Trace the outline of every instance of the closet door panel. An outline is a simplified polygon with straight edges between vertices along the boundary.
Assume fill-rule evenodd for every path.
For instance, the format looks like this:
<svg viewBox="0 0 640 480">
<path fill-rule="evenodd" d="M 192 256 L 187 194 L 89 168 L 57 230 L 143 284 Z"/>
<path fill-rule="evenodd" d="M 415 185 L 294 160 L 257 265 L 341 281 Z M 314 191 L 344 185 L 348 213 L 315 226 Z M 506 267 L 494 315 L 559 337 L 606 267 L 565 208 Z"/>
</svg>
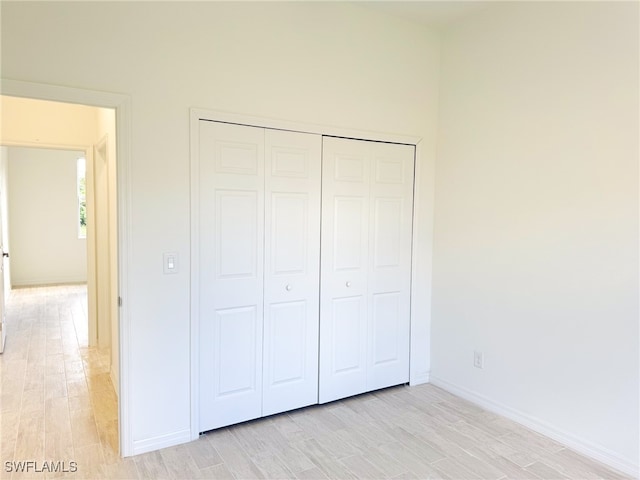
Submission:
<svg viewBox="0 0 640 480">
<path fill-rule="evenodd" d="M 268 339 L 269 345 L 265 352 L 270 356 L 265 361 L 265 369 L 269 369 L 264 375 L 270 380 L 265 382 L 265 386 L 276 387 L 294 383 L 299 384 L 305 381 L 308 376 L 305 370 L 307 347 L 307 322 L 300 320 L 307 318 L 307 303 L 303 300 L 290 302 L 276 303 L 269 305 L 267 315 L 270 319 L 264 336 Z"/>
<path fill-rule="evenodd" d="M 366 315 L 366 298 L 362 295 L 335 298 L 332 303 L 332 309 L 328 319 L 332 334 L 331 340 L 333 344 L 331 361 L 331 372 L 337 377 L 335 381 L 348 383 L 342 386 L 347 389 L 349 380 L 339 381 L 350 376 L 364 374 L 365 365 L 362 361 L 362 352 L 366 345 L 362 332 L 365 327 Z"/>
<path fill-rule="evenodd" d="M 334 227 L 333 238 L 333 249 L 334 257 L 333 268 L 334 272 L 341 272 L 347 277 L 351 274 L 361 273 L 366 267 L 367 240 L 366 229 L 366 216 L 367 198 L 360 196 L 342 196 L 335 195 L 333 206 L 333 223 Z"/>
<path fill-rule="evenodd" d="M 321 136 L 266 129 L 265 134 L 266 162 L 265 275 L 264 299 L 265 303 L 264 329 L 263 400 L 263 416 L 318 403 L 319 260 L 320 242 Z"/>
<path fill-rule="evenodd" d="M 359 142 L 325 136 L 323 140 L 322 251 L 321 263 L 320 382 L 319 399 L 321 403 L 361 393 L 366 390 L 367 335 L 367 308 L 369 201 L 370 158 Z"/>
<path fill-rule="evenodd" d="M 391 269 L 399 267 L 402 254 L 401 248 L 402 232 L 402 225 L 403 199 L 395 197 L 376 197 L 373 203 L 373 233 L 372 238 L 373 252 L 372 265 L 373 269 L 378 271 Z"/>
<path fill-rule="evenodd" d="M 370 191 L 371 199 L 370 222 L 371 226 L 369 240 L 371 251 L 369 262 L 369 304 L 367 378 L 367 391 L 408 382 L 409 376 L 410 312 L 411 249 L 413 202 L 414 146 L 379 143 L 371 143 L 371 149 L 373 171 Z"/>
<path fill-rule="evenodd" d="M 200 430 L 205 431 L 258 417 L 262 411 L 262 373 L 264 226 L 264 129 L 200 121 L 198 200 L 198 249 L 200 258 L 199 281 L 199 309 L 200 315 L 199 359 L 200 375 L 199 384 Z"/>
<path fill-rule="evenodd" d="M 309 193 L 295 193 L 271 192 L 271 219 L 270 247 L 271 255 L 271 271 L 274 276 L 285 277 L 305 275 L 308 269 L 307 256 L 309 252 L 308 224 L 310 220 L 309 215 Z"/>
<path fill-rule="evenodd" d="M 254 282 L 257 277 L 258 270 L 257 259 L 260 248 L 258 234 L 259 227 L 258 210 L 260 201 L 257 190 L 250 191 L 223 189 L 215 189 L 215 215 L 216 221 L 214 237 L 214 244 L 216 248 L 215 256 L 218 280 L 229 280 L 236 279 Z"/>
</svg>

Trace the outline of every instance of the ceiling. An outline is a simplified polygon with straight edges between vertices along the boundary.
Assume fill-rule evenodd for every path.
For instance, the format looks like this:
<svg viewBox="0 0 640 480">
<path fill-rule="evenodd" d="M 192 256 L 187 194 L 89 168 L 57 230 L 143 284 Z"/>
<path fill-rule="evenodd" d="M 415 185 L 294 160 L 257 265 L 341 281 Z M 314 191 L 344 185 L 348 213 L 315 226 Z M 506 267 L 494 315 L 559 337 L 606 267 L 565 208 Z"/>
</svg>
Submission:
<svg viewBox="0 0 640 480">
<path fill-rule="evenodd" d="M 487 8 L 497 2 L 476 0 L 477 1 L 457 1 L 453 0 L 427 1 L 412 1 L 378 0 L 376 1 L 359 1 L 357 4 L 367 8 L 374 9 L 387 14 L 393 15 L 417 22 L 432 27 L 442 27 L 462 17 Z"/>
</svg>

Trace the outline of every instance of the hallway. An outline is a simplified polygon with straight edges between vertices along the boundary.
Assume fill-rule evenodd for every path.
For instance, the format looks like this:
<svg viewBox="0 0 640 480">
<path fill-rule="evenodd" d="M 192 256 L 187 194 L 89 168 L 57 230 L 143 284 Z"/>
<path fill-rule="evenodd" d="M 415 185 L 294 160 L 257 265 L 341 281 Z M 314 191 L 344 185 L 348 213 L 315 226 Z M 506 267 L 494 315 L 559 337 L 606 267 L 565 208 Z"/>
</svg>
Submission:
<svg viewBox="0 0 640 480">
<path fill-rule="evenodd" d="M 117 399 L 109 374 L 110 353 L 108 349 L 88 348 L 87 293 L 85 284 L 62 286 L 13 289 L 7 303 L 7 337 L 5 351 L 0 357 L 2 387 L 0 400 L 2 421 L 1 437 L 2 478 L 8 478 L 5 461 L 36 461 L 41 469 L 43 461 L 62 462 L 59 466 L 61 470 L 73 470 L 72 462 L 77 462 L 79 478 L 94 478 L 100 475 L 102 464 L 118 461 L 118 428 Z M 31 477 L 52 478 L 64 476 L 63 472 L 46 474 L 31 472 Z M 14 472 L 10 478 L 28 478 Z"/>
</svg>

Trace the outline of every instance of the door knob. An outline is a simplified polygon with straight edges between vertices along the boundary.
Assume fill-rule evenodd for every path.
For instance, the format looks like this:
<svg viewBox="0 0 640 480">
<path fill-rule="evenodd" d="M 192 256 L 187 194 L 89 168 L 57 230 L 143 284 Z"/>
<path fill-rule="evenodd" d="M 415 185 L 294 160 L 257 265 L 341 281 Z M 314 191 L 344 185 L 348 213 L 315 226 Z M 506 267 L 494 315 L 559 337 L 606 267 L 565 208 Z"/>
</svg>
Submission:
<svg viewBox="0 0 640 480">
<path fill-rule="evenodd" d="M 351 286 L 351 282 L 349 281 L 346 282 L 346 287 L 350 287 Z"/>
<path fill-rule="evenodd" d="M 7 258 L 9 257 L 9 253 L 7 252 L 3 252 L 3 257 L 7 257 Z"/>
<path fill-rule="evenodd" d="M 292 286 L 288 284 L 287 284 L 285 288 L 287 291 L 291 291 L 292 290 Z"/>
</svg>

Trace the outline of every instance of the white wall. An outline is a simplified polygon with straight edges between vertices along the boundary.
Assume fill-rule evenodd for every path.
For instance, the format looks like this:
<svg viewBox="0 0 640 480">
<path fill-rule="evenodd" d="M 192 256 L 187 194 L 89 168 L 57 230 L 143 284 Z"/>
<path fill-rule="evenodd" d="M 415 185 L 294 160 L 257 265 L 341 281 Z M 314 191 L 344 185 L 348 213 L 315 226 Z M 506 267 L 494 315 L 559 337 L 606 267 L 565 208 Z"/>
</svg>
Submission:
<svg viewBox="0 0 640 480">
<path fill-rule="evenodd" d="M 11 284 L 14 288 L 19 286 L 86 282 L 86 239 L 78 237 L 77 174 L 76 167 L 78 158 L 83 157 L 85 152 L 31 148 L 9 147 L 8 152 L 8 204 L 11 274 Z"/>
<path fill-rule="evenodd" d="M 131 98 L 131 246 L 129 270 L 130 293 L 126 301 L 130 314 L 131 428 L 135 453 L 187 439 L 190 433 L 189 330 L 189 269 L 189 181 L 189 107 L 196 107 L 334 126 L 420 136 L 423 140 L 418 191 L 418 267 L 415 283 L 420 290 L 430 292 L 430 277 L 432 196 L 430 190 L 434 153 L 439 55 L 439 37 L 419 26 L 344 3 L 136 2 L 93 2 L 57 3 L 7 3 L 2 6 L 2 74 L 7 78 L 130 94 Z M 162 252 L 178 251 L 182 267 L 179 275 L 162 274 Z M 419 368 L 427 375 L 429 316 L 423 305 L 418 315 L 425 336 Z"/>
<path fill-rule="evenodd" d="M 594 2 L 515 2 L 486 11 L 448 29 L 443 40 L 436 193 L 433 294 L 432 377 L 435 382 L 503 411 L 627 471 L 638 471 L 638 259 L 638 86 L 638 3 Z M 473 369 L 473 350 L 484 352 L 484 370 Z"/>
</svg>

